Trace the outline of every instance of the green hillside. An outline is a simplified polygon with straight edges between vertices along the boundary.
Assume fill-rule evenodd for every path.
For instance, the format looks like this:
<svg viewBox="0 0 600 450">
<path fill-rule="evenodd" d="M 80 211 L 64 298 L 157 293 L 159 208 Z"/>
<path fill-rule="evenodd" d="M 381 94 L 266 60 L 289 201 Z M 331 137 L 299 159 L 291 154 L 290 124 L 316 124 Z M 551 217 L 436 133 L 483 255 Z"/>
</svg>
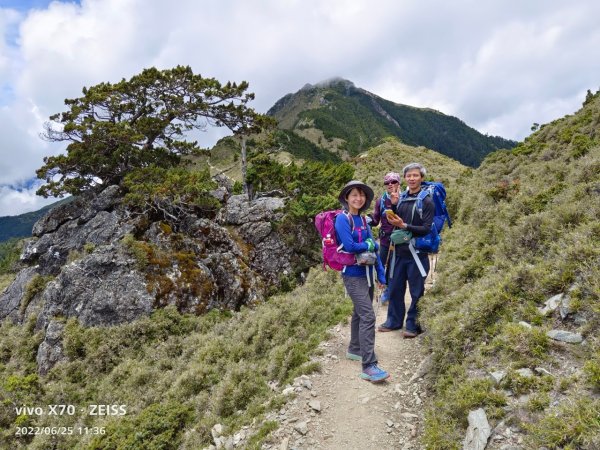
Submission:
<svg viewBox="0 0 600 450">
<path fill-rule="evenodd" d="M 356 168 L 355 173 L 356 178 L 364 181 L 378 191 L 383 189 L 383 176 L 390 171 L 395 171 L 401 173 L 404 166 L 412 162 L 420 162 L 428 169 L 427 179 L 443 181 L 447 187 L 456 186 L 456 180 L 472 170 L 457 161 L 425 147 L 414 147 L 401 143 L 395 138 L 385 138 L 381 144 L 358 156 L 352 161 Z"/>
<path fill-rule="evenodd" d="M 460 449 L 465 432 L 468 411 L 483 407 L 493 428 L 502 420 L 527 436 L 523 448 L 576 449 L 600 448 L 600 176 L 600 95 L 589 94 L 581 111 L 546 125 L 511 151 L 499 151 L 488 156 L 477 170 L 467 172 L 458 181 L 462 194 L 457 205 L 453 228 L 445 233 L 446 240 L 434 289 L 425 297 L 423 315 L 428 330 L 427 341 L 434 355 L 435 379 L 432 386 L 434 402 L 428 412 L 425 436 L 427 448 Z M 554 329 L 578 333 L 585 339 L 580 345 L 551 340 L 547 333 Z M 547 300 L 563 293 L 562 317 L 558 310 L 545 316 L 539 310 Z M 506 372 L 499 384 L 492 381 L 490 372 Z M 531 369 L 533 377 L 516 371 L 523 368 Z"/>
<path fill-rule="evenodd" d="M 487 154 L 498 149 L 515 147 L 516 142 L 497 137 L 483 135 L 456 118 L 431 109 L 396 104 L 354 86 L 350 81 L 338 79 L 327 83 L 315 86 L 307 85 L 295 94 L 288 94 L 277 102 L 267 113 L 278 119 L 281 128 L 290 130 L 312 141 L 319 146 L 337 152 L 342 155 L 355 155 L 380 143 L 383 138 L 394 135 L 407 145 L 423 146 L 437 151 L 470 166 L 477 167 Z"/>
<path fill-rule="evenodd" d="M 14 216 L 8 216 L 0 217 L 0 242 L 6 241 L 12 238 L 21 237 L 27 237 L 31 236 L 32 227 L 36 221 L 52 208 L 65 201 L 70 201 L 69 199 L 65 199 L 42 208 L 36 211 Z"/>
</svg>

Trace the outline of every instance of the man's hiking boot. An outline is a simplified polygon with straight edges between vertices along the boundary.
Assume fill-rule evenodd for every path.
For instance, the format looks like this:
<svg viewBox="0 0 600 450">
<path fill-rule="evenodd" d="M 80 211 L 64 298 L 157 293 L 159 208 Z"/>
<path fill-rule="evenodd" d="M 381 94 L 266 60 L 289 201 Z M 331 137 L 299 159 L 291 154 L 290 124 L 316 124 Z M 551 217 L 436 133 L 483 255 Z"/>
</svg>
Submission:
<svg viewBox="0 0 600 450">
<path fill-rule="evenodd" d="M 373 383 L 377 383 L 386 380 L 390 376 L 388 372 L 379 368 L 376 363 L 370 365 L 361 372 L 360 378 L 364 379 Z"/>
<path fill-rule="evenodd" d="M 403 338 L 408 339 L 412 338 L 416 338 L 420 333 L 416 331 L 411 331 L 407 330 L 403 332 Z"/>
<path fill-rule="evenodd" d="M 347 352 L 346 355 L 346 359 L 352 360 L 355 361 L 362 361 L 362 356 L 349 352 Z"/>
<path fill-rule="evenodd" d="M 402 328 L 390 328 L 388 327 L 384 324 L 377 326 L 377 331 L 382 332 L 389 332 L 397 330 L 399 330 Z"/>
</svg>

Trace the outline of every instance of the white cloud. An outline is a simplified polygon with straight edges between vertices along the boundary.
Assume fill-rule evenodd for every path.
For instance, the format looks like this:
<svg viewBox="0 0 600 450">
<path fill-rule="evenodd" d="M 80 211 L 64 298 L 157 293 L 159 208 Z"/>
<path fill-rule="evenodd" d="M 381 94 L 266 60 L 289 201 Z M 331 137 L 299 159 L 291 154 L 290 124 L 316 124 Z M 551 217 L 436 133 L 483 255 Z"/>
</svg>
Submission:
<svg viewBox="0 0 600 450">
<path fill-rule="evenodd" d="M 39 183 L 34 186 L 29 188 L 23 188 L 17 189 L 7 186 L 0 186 L 0 217 L 18 215 L 26 212 L 35 211 L 45 206 L 53 203 L 58 200 L 55 198 L 45 198 L 35 195 L 35 191 L 39 188 Z"/>
<path fill-rule="evenodd" d="M 356 85 L 395 102 L 436 109 L 454 115 L 483 132 L 515 139 L 526 137 L 533 122 L 544 123 L 575 111 L 580 105 L 587 89 L 598 90 L 600 31 L 595 22 L 600 13 L 600 2 L 588 0 L 567 4 L 560 0 L 504 1 L 473 2 L 468 0 L 421 2 L 417 0 L 333 0 L 325 2 L 317 0 L 244 0 L 178 0 L 82 0 L 81 4 L 56 1 L 36 10 L 18 12 L 0 8 L 0 147 L 0 183 L 11 183 L 33 177 L 43 155 L 59 151 L 37 138 L 45 118 L 64 109 L 63 100 L 80 96 L 82 87 L 131 77 L 146 67 L 168 68 L 180 64 L 192 66 L 195 72 L 224 81 L 250 81 L 250 90 L 256 93 L 255 108 L 263 113 L 284 95 L 307 84 L 338 76 L 352 80 Z M 208 132 L 200 145 L 207 145 L 221 133 Z"/>
</svg>

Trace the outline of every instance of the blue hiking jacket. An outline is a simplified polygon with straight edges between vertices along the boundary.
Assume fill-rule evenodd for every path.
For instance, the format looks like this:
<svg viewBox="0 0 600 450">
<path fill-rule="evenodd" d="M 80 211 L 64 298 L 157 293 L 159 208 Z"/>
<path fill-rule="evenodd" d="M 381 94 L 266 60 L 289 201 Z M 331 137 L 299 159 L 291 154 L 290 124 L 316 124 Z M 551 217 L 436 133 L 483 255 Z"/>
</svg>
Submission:
<svg viewBox="0 0 600 450">
<path fill-rule="evenodd" d="M 343 244 L 343 250 L 350 253 L 361 253 L 368 250 L 368 246 L 365 242 L 366 239 L 373 238 L 370 227 L 364 225 L 361 215 L 351 215 L 354 222 L 354 229 L 351 233 L 351 227 L 346 215 L 340 214 L 336 219 L 335 224 L 335 228 L 338 238 L 338 242 Z M 358 265 L 346 266 L 343 272 L 344 275 L 354 277 L 366 277 L 367 268 L 375 267 L 377 278 L 380 283 L 385 284 L 386 282 L 384 269 L 378 253 L 377 254 L 377 263 L 373 266 L 364 266 Z M 377 252 L 379 246 L 375 241 L 375 251 Z"/>
</svg>

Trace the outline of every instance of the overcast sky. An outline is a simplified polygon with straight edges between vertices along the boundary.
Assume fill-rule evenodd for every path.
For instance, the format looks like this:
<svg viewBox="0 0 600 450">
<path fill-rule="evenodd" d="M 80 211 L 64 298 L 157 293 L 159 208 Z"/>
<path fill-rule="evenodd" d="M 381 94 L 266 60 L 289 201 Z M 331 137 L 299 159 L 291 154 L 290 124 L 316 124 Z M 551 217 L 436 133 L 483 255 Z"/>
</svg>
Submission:
<svg viewBox="0 0 600 450">
<path fill-rule="evenodd" d="M 32 181 L 45 156 L 65 150 L 58 146 L 52 147 L 38 137 L 49 115 L 65 110 L 63 99 L 80 97 L 82 87 L 130 77 L 147 67 L 170 68 L 179 64 L 191 66 L 195 73 L 225 81 L 248 81 L 257 98 L 251 106 L 265 113 L 279 98 L 304 86 L 337 76 L 352 80 L 356 85 L 394 102 L 421 107 L 430 107 L 455 116 L 481 132 L 517 140 L 527 137 L 534 122 L 543 124 L 578 110 L 588 89 L 594 92 L 600 88 L 600 3 L 596 0 L 561 1 L 555 0 L 251 0 L 78 0 L 0 0 L 0 216 L 17 214 L 37 209 L 49 201 L 35 196 Z M 204 146 L 213 145 L 216 133 L 205 133 Z"/>
</svg>

